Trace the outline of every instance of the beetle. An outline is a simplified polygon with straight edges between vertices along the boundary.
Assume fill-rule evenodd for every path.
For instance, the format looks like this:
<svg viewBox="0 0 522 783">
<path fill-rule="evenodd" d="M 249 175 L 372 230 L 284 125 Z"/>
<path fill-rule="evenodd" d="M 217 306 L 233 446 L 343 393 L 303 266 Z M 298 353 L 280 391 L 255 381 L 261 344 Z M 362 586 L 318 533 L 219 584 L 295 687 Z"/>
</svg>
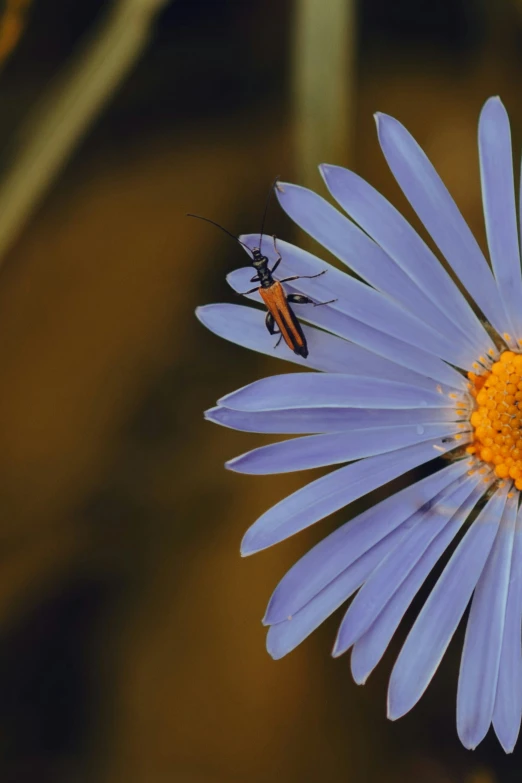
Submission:
<svg viewBox="0 0 522 783">
<path fill-rule="evenodd" d="M 277 249 L 276 236 L 273 236 L 274 248 L 277 259 L 271 270 L 269 266 L 269 259 L 261 253 L 261 249 L 257 247 L 252 248 L 252 263 L 256 271 L 255 275 L 251 278 L 251 282 L 260 282 L 259 287 L 255 287 L 240 294 L 245 295 L 258 291 L 267 309 L 265 321 L 267 329 L 271 335 L 280 334 L 279 338 L 274 348 L 278 346 L 282 339 L 295 354 L 307 358 L 309 352 L 306 339 L 299 321 L 292 309 L 290 304 L 311 304 L 315 306 L 330 304 L 336 300 L 330 300 L 326 302 L 315 302 L 309 297 L 299 294 L 287 294 L 281 284 L 304 278 L 312 279 L 322 276 L 327 270 L 314 275 L 297 275 L 278 280 L 274 279 L 273 274 L 283 258 Z"/>
<path fill-rule="evenodd" d="M 325 270 L 313 275 L 297 275 L 277 280 L 272 276 L 283 258 L 277 249 L 276 236 L 272 236 L 276 258 L 274 266 L 270 270 L 268 257 L 262 254 L 261 249 L 265 216 L 268 203 L 267 199 L 260 237 L 259 247 L 250 248 L 237 237 L 215 221 L 191 213 L 187 215 L 208 222 L 219 228 L 234 239 L 251 253 L 252 264 L 257 273 L 249 280 L 260 284 L 245 292 L 239 292 L 240 295 L 248 295 L 257 291 L 261 297 L 267 309 L 265 322 L 268 332 L 272 335 L 280 334 L 274 349 L 284 340 L 287 346 L 296 354 L 304 358 L 309 354 L 306 338 L 300 323 L 292 309 L 291 304 L 311 304 L 315 307 L 330 304 L 338 300 L 334 299 L 324 302 L 315 302 L 307 296 L 299 294 L 286 294 L 282 284 L 300 279 L 313 279 L 323 275 L 329 270 Z"/>
</svg>

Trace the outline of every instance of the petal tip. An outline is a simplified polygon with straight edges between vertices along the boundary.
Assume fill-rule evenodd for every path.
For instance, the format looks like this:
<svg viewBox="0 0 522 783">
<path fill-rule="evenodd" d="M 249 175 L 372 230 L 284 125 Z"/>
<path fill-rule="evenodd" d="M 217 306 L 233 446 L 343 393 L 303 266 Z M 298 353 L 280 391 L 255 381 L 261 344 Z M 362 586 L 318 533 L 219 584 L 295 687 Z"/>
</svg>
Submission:
<svg viewBox="0 0 522 783">
<path fill-rule="evenodd" d="M 509 754 L 513 753 L 517 742 L 519 731 L 519 727 L 518 725 L 514 731 L 512 725 L 507 726 L 503 725 L 499 726 L 494 718 L 493 726 L 498 739 L 505 753 Z"/>
<path fill-rule="evenodd" d="M 404 126 L 396 119 L 390 115 L 381 112 L 377 112 L 374 114 L 377 130 L 377 134 L 380 142 L 384 142 L 384 136 L 389 133 L 391 134 L 405 130 Z"/>
<path fill-rule="evenodd" d="M 271 643 L 270 637 L 267 637 L 266 645 L 266 649 L 271 658 L 275 661 L 282 659 L 286 653 L 284 650 L 279 649 Z"/>
<path fill-rule="evenodd" d="M 279 201 L 286 195 L 288 191 L 293 189 L 299 187 L 291 183 L 287 182 L 278 181 L 275 188 L 274 188 L 276 196 Z"/>
<path fill-rule="evenodd" d="M 365 685 L 369 676 L 369 674 L 359 675 L 355 675 L 352 669 L 352 676 L 355 683 L 356 684 L 361 686 Z"/>
<path fill-rule="evenodd" d="M 464 727 L 459 727 L 457 724 L 457 733 L 461 742 L 464 747 L 468 750 L 474 751 L 483 738 L 477 739 L 471 735 L 469 729 Z"/>
<path fill-rule="evenodd" d="M 215 321 L 215 314 L 219 313 L 219 309 L 223 307 L 223 303 L 210 303 L 205 305 L 201 305 L 196 308 L 194 312 L 197 319 L 207 328 L 213 331 L 213 325 Z M 234 307 L 234 304 L 229 306 Z"/>
<path fill-rule="evenodd" d="M 408 712 L 409 712 L 413 705 L 405 705 L 403 702 L 402 705 L 398 697 L 388 692 L 387 705 L 387 717 L 390 721 L 394 721 L 404 716 Z"/>
<path fill-rule="evenodd" d="M 340 647 L 337 638 L 333 646 L 331 653 L 332 658 L 337 658 L 341 656 L 345 651 L 345 649 Z"/>
<path fill-rule="evenodd" d="M 324 163 L 319 165 L 319 170 L 325 182 L 328 186 L 331 179 L 339 175 L 348 176 L 353 173 L 346 168 L 338 165 L 332 164 Z"/>
<path fill-rule="evenodd" d="M 276 624 L 270 615 L 270 602 L 263 617 L 261 621 L 262 626 L 266 627 L 270 627 Z"/>
<path fill-rule="evenodd" d="M 395 721 L 399 718 L 401 717 L 400 711 L 399 713 L 390 702 L 389 698 L 388 697 L 387 710 L 387 719 L 391 721 Z"/>
<path fill-rule="evenodd" d="M 332 164 L 324 163 L 320 164 L 319 164 L 318 168 L 321 174 L 325 177 L 337 167 Z"/>
<path fill-rule="evenodd" d="M 491 123 L 496 122 L 510 123 L 507 111 L 502 101 L 499 96 L 492 96 L 486 100 L 481 110 L 479 118 L 479 131 L 484 133 L 484 124 L 487 120 Z M 496 126 L 491 128 L 492 132 L 497 130 Z"/>
<path fill-rule="evenodd" d="M 250 531 L 247 531 L 244 536 L 241 542 L 240 547 L 240 551 L 241 557 L 247 557 L 252 555 L 260 551 L 260 548 L 255 545 L 252 535 L 250 535 Z"/>
<path fill-rule="evenodd" d="M 382 124 L 389 122 L 395 122 L 395 123 L 399 122 L 389 115 L 383 112 L 376 111 L 373 116 L 378 129 L 379 129 Z"/>
<path fill-rule="evenodd" d="M 204 318 L 204 314 L 208 308 L 210 306 L 208 305 L 204 305 L 202 306 L 198 306 L 195 310 L 195 314 L 198 319 L 201 323 L 205 323 Z"/>
<path fill-rule="evenodd" d="M 281 610 L 281 605 L 278 599 L 278 590 L 277 586 L 270 598 L 262 621 L 263 625 L 272 626 L 292 619 L 292 615 L 287 612 Z"/>
<path fill-rule="evenodd" d="M 217 400 L 217 406 L 215 407 L 228 407 L 225 402 L 234 396 L 235 392 L 231 392 L 223 396 Z"/>
<path fill-rule="evenodd" d="M 247 252 L 247 249 L 250 250 L 252 245 L 253 247 L 259 238 L 259 233 L 243 233 L 238 236 L 239 241 L 248 248 L 244 248 L 243 248 L 249 257 L 251 259 L 251 252 Z"/>
<path fill-rule="evenodd" d="M 254 554 L 254 550 L 250 547 L 247 538 L 247 533 L 241 542 L 240 547 L 240 557 L 247 557 Z"/>
</svg>

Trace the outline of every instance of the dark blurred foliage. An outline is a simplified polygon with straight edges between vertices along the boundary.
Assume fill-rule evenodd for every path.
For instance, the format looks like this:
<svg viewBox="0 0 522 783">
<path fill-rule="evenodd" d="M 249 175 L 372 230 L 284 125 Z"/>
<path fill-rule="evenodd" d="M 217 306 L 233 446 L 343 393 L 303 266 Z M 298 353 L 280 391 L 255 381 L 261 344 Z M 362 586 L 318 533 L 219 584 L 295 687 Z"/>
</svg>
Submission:
<svg viewBox="0 0 522 783">
<path fill-rule="evenodd" d="M 266 655 L 260 619 L 272 587 L 297 556 L 345 517 L 345 513 L 273 551 L 242 561 L 237 553 L 242 532 L 263 510 L 306 480 L 303 476 L 248 478 L 225 472 L 223 461 L 264 441 L 203 423 L 202 411 L 223 394 L 262 375 L 282 371 L 277 360 L 250 354 L 205 332 L 192 315 L 197 304 L 234 298 L 225 281 L 226 272 L 244 263 L 242 251 L 213 229 L 184 219 L 190 210 L 215 218 L 235 232 L 256 229 L 272 176 L 300 180 L 293 152 L 290 55 L 294 6 L 290 0 L 175 0 L 161 13 L 149 48 L 79 147 L 7 258 L 0 278 L 0 773 L 1 782 L 228 783 L 375 781 L 443 783 L 509 783 L 518 779 L 519 750 L 507 758 L 491 736 L 472 754 L 460 747 L 455 730 L 455 694 L 462 633 L 458 634 L 435 681 L 416 711 L 394 725 L 385 719 L 385 690 L 391 662 L 420 603 L 415 604 L 389 654 L 363 690 L 352 684 L 347 659 L 330 660 L 336 617 L 285 660 L 275 663 Z M 509 2 L 360 0 L 358 14 L 353 155 L 350 164 L 412 217 L 379 152 L 371 117 L 378 108 L 402 119 L 427 150 L 483 243 L 476 145 L 477 112 L 487 95 L 500 93 L 512 116 L 515 143 L 521 141 L 521 15 Z M 0 167 L 6 167 L 20 142 L 24 120 L 109 5 L 101 0 L 33 0 L 27 29 L 0 75 Z M 291 239 L 294 231 L 274 205 L 269 216 L 270 230 Z"/>
<path fill-rule="evenodd" d="M 425 44 L 431 42 L 456 55 L 463 53 L 473 45 L 479 45 L 485 33 L 485 21 L 484 4 L 473 0 L 441 0 L 429 3 L 416 3 L 411 0 L 398 0 L 391 5 L 384 0 L 370 0 L 359 4 L 359 9 L 364 31 L 369 41 L 379 36 L 400 43 L 410 44 L 414 42 Z"/>
</svg>

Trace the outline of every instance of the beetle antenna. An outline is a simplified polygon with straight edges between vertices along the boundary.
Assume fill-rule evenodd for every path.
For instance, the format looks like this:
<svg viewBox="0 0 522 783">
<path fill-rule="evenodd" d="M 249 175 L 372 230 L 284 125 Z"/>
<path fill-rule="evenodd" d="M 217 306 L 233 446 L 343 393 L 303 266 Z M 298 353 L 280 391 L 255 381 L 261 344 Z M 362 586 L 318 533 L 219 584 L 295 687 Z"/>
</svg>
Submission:
<svg viewBox="0 0 522 783">
<path fill-rule="evenodd" d="M 229 231 L 220 224 L 208 218 L 198 215 L 190 213 L 188 212 L 186 216 L 202 220 L 211 224 L 217 227 L 236 241 L 245 248 L 250 254 L 252 253 L 251 249 L 236 236 Z"/>
<path fill-rule="evenodd" d="M 277 183 L 280 175 L 278 175 L 274 180 L 271 186 L 266 200 L 265 205 L 262 222 L 260 235 L 259 246 L 261 252 L 262 240 L 264 231 L 264 227 L 269 205 L 272 194 Z"/>
</svg>

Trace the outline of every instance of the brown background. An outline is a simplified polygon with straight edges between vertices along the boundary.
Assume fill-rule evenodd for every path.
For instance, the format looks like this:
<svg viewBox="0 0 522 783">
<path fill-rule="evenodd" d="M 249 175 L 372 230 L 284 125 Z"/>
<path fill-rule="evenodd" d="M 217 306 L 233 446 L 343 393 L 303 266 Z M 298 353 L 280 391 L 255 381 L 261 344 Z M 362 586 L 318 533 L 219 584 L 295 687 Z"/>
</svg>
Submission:
<svg viewBox="0 0 522 783">
<path fill-rule="evenodd" d="M 192 314 L 197 304 L 234 299 L 224 274 L 245 262 L 240 250 L 218 232 L 183 217 L 192 210 L 219 220 L 234 232 L 256 230 L 270 181 L 276 174 L 299 181 L 291 106 L 290 50 L 295 8 L 291 0 L 176 0 L 160 15 L 150 47 L 77 151 L 7 257 L 0 278 L 0 777 L 9 783 L 81 782 L 118 783 L 324 783 L 349 782 L 508 783 L 519 779 L 520 749 L 507 758 L 491 735 L 473 754 L 460 747 L 455 730 L 455 701 L 461 634 L 452 646 L 433 685 L 415 711 L 394 725 L 385 719 L 385 693 L 391 663 L 411 618 L 402 626 L 391 652 L 363 690 L 352 684 L 347 657 L 334 662 L 329 656 L 336 623 L 331 621 L 285 660 L 273 662 L 265 651 L 261 616 L 272 588 L 294 559 L 333 526 L 330 522 L 256 558 L 239 559 L 241 533 L 268 506 L 304 482 L 302 476 L 251 478 L 225 472 L 222 462 L 264 440 L 204 423 L 201 413 L 222 394 L 284 366 L 224 342 L 206 332 Z M 515 2 L 369 0 L 359 3 L 351 165 L 409 214 L 379 151 L 371 115 L 378 109 L 400 118 L 427 150 L 481 241 L 483 237 L 475 125 L 482 102 L 491 94 L 500 94 L 511 114 L 518 161 L 522 122 L 522 17 Z M 24 118 L 107 4 L 90 0 L 34 0 L 26 31 L 0 76 L 0 171 L 7 166 Z M 292 240 L 294 230 L 273 205 L 268 229 Z"/>
</svg>

